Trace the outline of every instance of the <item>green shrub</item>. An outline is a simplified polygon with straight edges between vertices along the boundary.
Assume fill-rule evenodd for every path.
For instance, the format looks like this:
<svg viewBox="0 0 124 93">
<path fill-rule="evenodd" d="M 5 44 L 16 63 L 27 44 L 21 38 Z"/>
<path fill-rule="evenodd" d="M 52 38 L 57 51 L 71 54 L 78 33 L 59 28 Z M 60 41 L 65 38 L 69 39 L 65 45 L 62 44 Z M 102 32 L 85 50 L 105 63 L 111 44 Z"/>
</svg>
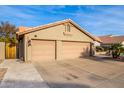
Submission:
<svg viewBox="0 0 124 93">
<path fill-rule="evenodd" d="M 105 50 L 100 46 L 96 46 L 96 50 L 97 52 L 101 52 Z"/>
<path fill-rule="evenodd" d="M 116 44 L 112 44 L 111 48 L 110 49 L 112 50 L 112 54 L 113 58 L 117 58 L 121 56 L 120 55 L 124 53 L 124 48 L 122 44 L 120 43 Z"/>
</svg>

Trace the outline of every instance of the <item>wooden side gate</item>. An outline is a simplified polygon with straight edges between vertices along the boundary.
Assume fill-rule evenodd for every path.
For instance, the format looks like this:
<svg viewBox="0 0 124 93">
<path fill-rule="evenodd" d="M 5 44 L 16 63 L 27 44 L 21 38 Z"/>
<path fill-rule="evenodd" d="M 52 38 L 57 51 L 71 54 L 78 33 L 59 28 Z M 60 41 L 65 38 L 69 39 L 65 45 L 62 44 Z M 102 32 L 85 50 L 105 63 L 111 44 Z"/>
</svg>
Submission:
<svg viewBox="0 0 124 93">
<path fill-rule="evenodd" d="M 6 59 L 15 59 L 16 57 L 16 44 L 6 43 L 5 48 L 6 46 L 5 51 L 6 51 L 5 54 Z"/>
</svg>

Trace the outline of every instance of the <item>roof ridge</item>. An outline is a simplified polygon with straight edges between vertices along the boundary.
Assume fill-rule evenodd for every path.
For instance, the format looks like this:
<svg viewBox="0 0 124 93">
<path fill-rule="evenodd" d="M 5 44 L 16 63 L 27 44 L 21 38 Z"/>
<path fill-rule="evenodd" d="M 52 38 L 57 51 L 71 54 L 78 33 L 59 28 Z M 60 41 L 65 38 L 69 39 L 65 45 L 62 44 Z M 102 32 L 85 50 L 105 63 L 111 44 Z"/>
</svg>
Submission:
<svg viewBox="0 0 124 93">
<path fill-rule="evenodd" d="M 110 36 L 115 37 L 120 36 L 124 36 L 124 35 L 112 35 Z M 104 36 L 97 36 L 100 37 L 104 37 L 108 36 L 109 38 L 110 35 L 102 35 Z"/>
<path fill-rule="evenodd" d="M 43 26 L 52 24 L 60 22 L 72 20 L 70 19 L 66 19 L 64 20 L 53 22 L 52 22 L 45 24 L 33 27 L 32 26 L 32 30 L 33 28 L 37 28 Z"/>
</svg>

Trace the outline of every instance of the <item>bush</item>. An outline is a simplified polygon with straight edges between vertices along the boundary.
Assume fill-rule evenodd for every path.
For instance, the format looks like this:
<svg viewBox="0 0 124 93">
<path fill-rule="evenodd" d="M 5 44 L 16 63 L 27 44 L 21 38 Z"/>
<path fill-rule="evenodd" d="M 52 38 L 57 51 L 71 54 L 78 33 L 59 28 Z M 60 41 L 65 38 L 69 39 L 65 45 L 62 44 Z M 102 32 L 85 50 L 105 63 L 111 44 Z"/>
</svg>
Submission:
<svg viewBox="0 0 124 93">
<path fill-rule="evenodd" d="M 5 41 L 3 37 L 0 37 L 0 42 L 4 42 Z"/>
<path fill-rule="evenodd" d="M 100 46 L 96 46 L 96 50 L 97 52 L 101 52 L 105 50 Z"/>
<path fill-rule="evenodd" d="M 121 56 L 119 55 L 124 53 L 124 48 L 121 43 L 117 43 L 119 44 L 114 44 L 111 46 L 112 54 L 113 58 L 117 58 Z"/>
<path fill-rule="evenodd" d="M 120 47 L 120 52 L 123 53 L 124 53 L 124 47 Z"/>
</svg>

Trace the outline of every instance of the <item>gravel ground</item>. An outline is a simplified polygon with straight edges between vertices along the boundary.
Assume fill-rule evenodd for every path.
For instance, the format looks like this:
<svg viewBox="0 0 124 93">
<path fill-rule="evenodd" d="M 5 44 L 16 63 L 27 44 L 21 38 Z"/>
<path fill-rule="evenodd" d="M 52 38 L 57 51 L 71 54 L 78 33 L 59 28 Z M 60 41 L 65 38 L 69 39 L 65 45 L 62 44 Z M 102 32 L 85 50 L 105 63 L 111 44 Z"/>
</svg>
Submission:
<svg viewBox="0 0 124 93">
<path fill-rule="evenodd" d="M 0 68 L 0 84 L 2 80 L 3 80 L 4 76 L 7 71 L 7 68 Z"/>
</svg>

